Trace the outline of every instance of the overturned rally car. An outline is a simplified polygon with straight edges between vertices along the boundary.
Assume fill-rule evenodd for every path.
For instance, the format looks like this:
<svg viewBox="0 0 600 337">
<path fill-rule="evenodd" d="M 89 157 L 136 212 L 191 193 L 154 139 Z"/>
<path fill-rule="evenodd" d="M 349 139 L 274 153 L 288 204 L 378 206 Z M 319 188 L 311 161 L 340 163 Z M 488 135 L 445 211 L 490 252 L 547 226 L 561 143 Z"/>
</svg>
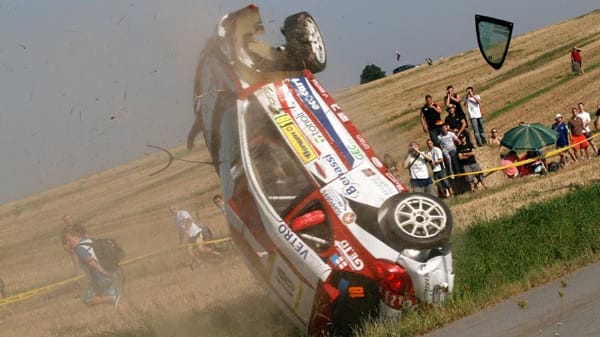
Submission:
<svg viewBox="0 0 600 337">
<path fill-rule="evenodd" d="M 249 267 L 292 321 L 311 336 L 348 335 L 362 319 L 383 314 L 396 314 L 419 303 L 438 303 L 445 299 L 453 287 L 452 255 L 448 242 L 452 229 L 450 209 L 439 199 L 428 194 L 409 193 L 407 187 L 390 173 L 361 134 L 312 73 L 325 69 L 326 57 L 322 36 L 312 17 L 304 12 L 287 17 L 282 30 L 287 42 L 284 46 L 275 47 L 256 39 L 264 31 L 257 6 L 251 5 L 224 16 L 201 54 L 195 79 L 194 104 L 196 118 L 188 136 L 188 148 L 192 147 L 197 134 L 202 133 L 221 181 L 231 235 L 246 259 Z"/>
</svg>

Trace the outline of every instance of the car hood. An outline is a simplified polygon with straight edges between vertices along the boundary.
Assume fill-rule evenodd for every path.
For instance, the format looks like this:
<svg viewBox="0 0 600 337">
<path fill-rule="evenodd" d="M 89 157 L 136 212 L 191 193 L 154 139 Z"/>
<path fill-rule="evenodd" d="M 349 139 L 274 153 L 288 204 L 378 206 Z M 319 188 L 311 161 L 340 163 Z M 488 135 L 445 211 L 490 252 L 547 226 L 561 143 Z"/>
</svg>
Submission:
<svg viewBox="0 0 600 337">
<path fill-rule="evenodd" d="M 388 172 L 369 144 L 339 106 L 333 100 L 331 96 L 312 75 L 309 71 L 304 71 L 302 75 L 267 84 L 253 93 L 261 103 L 264 109 L 272 115 L 275 122 L 281 129 L 288 144 L 310 174 L 317 180 L 323 194 L 335 210 L 339 209 L 343 210 L 345 202 L 340 197 L 371 206 L 378 207 L 391 196 L 408 190 L 404 185 Z"/>
</svg>

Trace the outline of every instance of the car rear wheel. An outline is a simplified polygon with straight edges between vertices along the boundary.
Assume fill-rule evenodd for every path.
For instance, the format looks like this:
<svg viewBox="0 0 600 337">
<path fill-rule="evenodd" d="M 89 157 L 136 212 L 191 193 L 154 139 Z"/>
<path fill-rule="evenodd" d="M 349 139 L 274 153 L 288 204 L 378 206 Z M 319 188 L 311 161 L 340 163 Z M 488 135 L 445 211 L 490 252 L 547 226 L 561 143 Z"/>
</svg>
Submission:
<svg viewBox="0 0 600 337">
<path fill-rule="evenodd" d="M 441 246 L 449 240 L 452 229 L 452 218 L 451 213 L 447 205 L 440 199 L 429 194 L 416 192 L 414 193 L 406 193 L 400 194 L 386 202 L 387 208 L 387 213 L 381 222 L 381 228 L 385 235 L 387 242 L 393 247 L 397 249 L 429 249 Z"/>
<path fill-rule="evenodd" d="M 297 67 L 301 69 L 306 68 L 315 73 L 319 72 L 325 69 L 326 63 L 326 51 L 322 35 L 317 25 L 311 15 L 306 12 L 300 12 L 286 18 L 282 32 L 286 39 L 286 48 L 288 55 L 294 59 Z"/>
</svg>

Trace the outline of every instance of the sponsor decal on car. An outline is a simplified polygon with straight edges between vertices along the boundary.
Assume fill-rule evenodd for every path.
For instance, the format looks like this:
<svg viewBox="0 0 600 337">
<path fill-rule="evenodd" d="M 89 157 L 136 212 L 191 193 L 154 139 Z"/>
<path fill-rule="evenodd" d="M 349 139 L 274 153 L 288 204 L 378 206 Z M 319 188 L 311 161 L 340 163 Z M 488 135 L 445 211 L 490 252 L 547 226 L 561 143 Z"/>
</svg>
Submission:
<svg viewBox="0 0 600 337">
<path fill-rule="evenodd" d="M 342 257 L 336 254 L 332 254 L 329 258 L 330 262 L 332 263 L 334 267 L 341 270 L 347 267 L 348 265 L 347 261 Z"/>
<path fill-rule="evenodd" d="M 354 140 L 350 140 L 346 142 L 348 145 L 347 147 L 349 151 L 355 159 L 360 160 L 364 159 L 365 158 L 364 154 L 357 144 L 354 143 Z"/>
<path fill-rule="evenodd" d="M 327 154 L 323 156 L 325 160 L 333 170 L 336 175 L 338 177 L 344 174 L 347 170 L 341 166 L 337 160 L 334 156 L 330 154 Z"/>
<path fill-rule="evenodd" d="M 358 198 L 360 185 L 356 183 L 353 182 L 349 177 L 345 176 L 340 176 L 340 180 L 342 184 L 342 191 L 344 195 L 354 199 Z"/>
<path fill-rule="evenodd" d="M 325 99 L 329 99 L 331 97 L 330 96 L 323 86 L 320 83 L 316 78 L 311 75 L 308 77 L 310 81 L 314 88 L 316 88 L 321 97 Z"/>
<path fill-rule="evenodd" d="M 338 252 L 348 263 L 352 270 L 357 271 L 361 271 L 364 267 L 364 263 L 362 259 L 358 255 L 358 254 L 348 242 L 347 240 L 338 241 L 336 240 L 334 244 Z"/>
<path fill-rule="evenodd" d="M 275 116 L 275 120 L 283 132 L 285 136 L 292 146 L 295 151 L 299 156 L 305 164 L 314 160 L 317 158 L 317 154 L 309 142 L 305 137 L 303 133 L 299 130 L 289 115 L 285 114 L 282 114 Z"/>
<path fill-rule="evenodd" d="M 378 189 L 384 196 L 388 196 L 393 195 L 398 193 L 397 189 L 388 180 L 384 178 L 380 175 L 376 175 L 369 178 L 370 180 Z"/>
<path fill-rule="evenodd" d="M 385 172 L 385 176 L 393 183 L 398 190 L 398 191 L 403 192 L 407 191 L 407 189 L 394 175 L 389 172 Z"/>
<path fill-rule="evenodd" d="M 410 309 L 416 307 L 416 300 L 414 297 L 401 295 L 380 287 L 379 291 L 382 299 L 385 304 L 392 308 L 401 310 L 404 309 Z"/>
<path fill-rule="evenodd" d="M 350 298 L 364 298 L 365 296 L 365 292 L 364 287 L 360 286 L 351 286 L 349 287 L 348 288 L 348 294 Z"/>
<path fill-rule="evenodd" d="M 304 104 L 318 120 L 349 163 L 351 167 L 355 159 L 354 158 L 347 149 L 345 144 L 340 137 L 333 122 L 341 123 L 337 119 L 331 120 L 326 114 L 327 111 L 323 108 L 316 98 L 312 93 L 311 87 L 306 78 L 302 77 L 297 78 L 291 78 L 290 83 Z M 344 132 L 348 131 L 340 124 L 339 126 Z"/>
<path fill-rule="evenodd" d="M 355 137 L 358 141 L 361 146 L 366 150 L 371 149 L 370 145 L 368 144 L 366 140 L 362 135 L 358 134 L 356 134 Z"/>
<path fill-rule="evenodd" d="M 279 102 L 277 98 L 277 95 L 272 85 L 271 85 L 264 87 L 264 96 L 267 100 L 269 104 L 269 106 L 275 107 L 279 106 Z"/>
<path fill-rule="evenodd" d="M 350 224 L 355 222 L 356 218 L 356 214 L 353 212 L 347 212 L 343 214 L 341 218 L 343 223 L 346 224 Z"/>
<path fill-rule="evenodd" d="M 299 256 L 306 260 L 308 253 L 308 249 L 303 242 L 289 227 L 284 224 L 280 224 L 278 228 L 279 233 L 280 233 L 285 241 L 289 243 L 292 248 L 297 252 Z"/>
<path fill-rule="evenodd" d="M 370 177 L 376 175 L 376 174 L 371 168 L 367 168 L 360 171 L 367 177 Z"/>
<path fill-rule="evenodd" d="M 379 160 L 380 159 L 376 157 L 372 157 L 371 160 L 374 165 L 379 168 L 383 168 L 384 167 L 383 163 Z"/>
<path fill-rule="evenodd" d="M 331 207 L 335 214 L 339 216 L 345 213 L 348 209 L 348 203 L 346 199 L 336 192 L 327 190 L 322 190 L 321 192 L 324 198 Z"/>
<path fill-rule="evenodd" d="M 294 118 L 302 130 L 310 139 L 315 145 L 325 143 L 326 139 L 318 128 L 306 113 L 302 110 L 298 110 L 298 111 L 294 113 Z"/>
</svg>

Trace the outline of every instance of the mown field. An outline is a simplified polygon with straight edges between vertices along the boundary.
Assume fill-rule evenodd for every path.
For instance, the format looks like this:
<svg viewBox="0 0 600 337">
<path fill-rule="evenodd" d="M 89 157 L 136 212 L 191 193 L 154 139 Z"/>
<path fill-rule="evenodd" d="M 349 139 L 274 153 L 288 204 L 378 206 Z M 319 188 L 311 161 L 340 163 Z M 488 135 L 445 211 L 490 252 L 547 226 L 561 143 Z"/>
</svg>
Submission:
<svg viewBox="0 0 600 337">
<path fill-rule="evenodd" d="M 0 306 L 0 324 L 3 336 L 267 336 L 293 336 L 297 334 L 286 322 L 250 274 L 235 249 L 230 250 L 224 262 L 204 265 L 191 271 L 185 253 L 176 247 L 177 238 L 167 206 L 174 204 L 200 214 L 201 221 L 212 224 L 218 237 L 227 237 L 228 231 L 223 218 L 210 201 L 213 194 L 220 193 L 218 178 L 211 167 L 177 161 L 165 172 L 149 176 L 166 164 L 165 154 L 149 151 L 147 156 L 118 167 L 0 206 L 0 276 L 6 284 L 6 294 L 11 296 L 59 282 L 74 275 L 71 261 L 62 249 L 58 235 L 62 226 L 61 217 L 67 213 L 86 225 L 92 235 L 118 238 L 130 258 L 144 256 L 160 250 L 165 253 L 151 255 L 125 266 L 127 278 L 125 296 L 131 306 L 127 318 L 114 315 L 110 306 L 86 307 L 80 301 L 85 288 L 83 282 L 73 282 L 17 302 Z M 380 155 L 387 152 L 400 159 L 409 141 L 414 139 L 424 145 L 426 136 L 418 124 L 419 109 L 426 94 L 430 94 L 441 102 L 447 85 L 453 84 L 462 95 L 466 86 L 472 86 L 482 96 L 486 129 L 494 127 L 503 132 L 523 121 L 550 124 L 556 112 L 566 115 L 577 102 L 584 101 L 591 112 L 600 98 L 600 10 L 595 12 L 515 38 L 504 67 L 498 72 L 489 68 L 475 49 L 371 83 L 337 92 L 333 95 Z M 563 196 L 592 184 L 600 178 L 600 159 L 594 157 L 548 175 L 509 181 L 497 172 L 487 178 L 490 189 L 447 200 L 454 216 L 456 229 L 452 240 L 472 243 L 456 246 L 457 261 L 465 261 L 482 253 L 470 249 L 499 234 L 494 227 L 513 216 L 531 216 L 530 225 L 564 225 L 543 206 L 536 206 L 526 211 L 524 207 Z M 560 266 L 567 263 L 530 264 L 527 256 L 516 256 L 525 269 L 514 270 L 516 279 L 507 280 L 510 288 L 499 296 L 517 292 L 535 283 L 520 282 L 519 274 L 540 282 L 545 278 L 559 276 L 564 270 Z M 409 331 L 384 326 L 385 331 L 398 331 L 394 336 L 405 335 L 460 316 L 498 299 L 486 295 L 479 299 L 466 298 L 449 310 L 439 309 L 435 321 Z M 586 73 L 582 76 L 570 75 L 569 52 L 573 44 L 582 48 Z M 500 161 L 497 147 L 477 148 L 477 159 L 485 169 L 498 166 Z M 209 161 L 208 151 L 201 144 L 191 153 L 181 145 L 171 150 L 176 156 L 190 160 Z M 465 294 L 464 285 L 486 285 L 488 281 L 469 279 L 466 272 L 457 276 L 457 294 Z M 598 189 L 584 190 L 585 206 L 592 208 Z M 535 241 L 534 233 L 527 230 L 513 234 Z M 582 242 L 564 241 L 566 251 Z M 385 332 L 370 331 L 368 336 L 386 336 Z M 583 221 L 577 211 L 573 221 Z M 578 258 L 560 252 L 568 260 Z M 543 278 L 529 273 L 542 273 Z"/>
</svg>

